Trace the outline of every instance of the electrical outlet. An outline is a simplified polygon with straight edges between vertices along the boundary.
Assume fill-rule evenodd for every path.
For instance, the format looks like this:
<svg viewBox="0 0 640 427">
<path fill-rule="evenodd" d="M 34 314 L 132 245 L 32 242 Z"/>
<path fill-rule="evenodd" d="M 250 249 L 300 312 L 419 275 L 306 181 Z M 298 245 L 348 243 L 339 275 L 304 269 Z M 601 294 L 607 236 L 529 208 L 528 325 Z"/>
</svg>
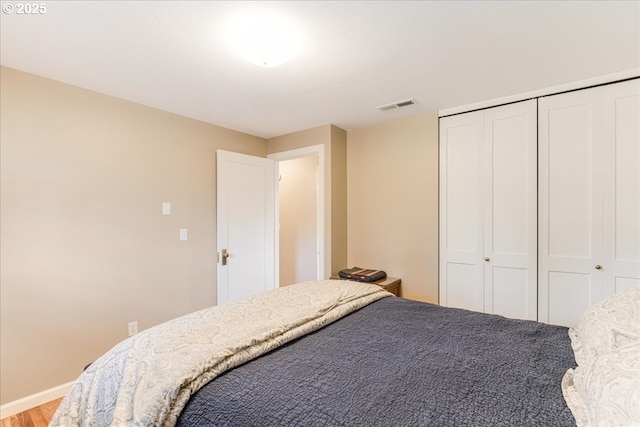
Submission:
<svg viewBox="0 0 640 427">
<path fill-rule="evenodd" d="M 128 323 L 128 336 L 130 337 L 138 333 L 138 323 L 137 321 L 133 321 L 133 322 Z"/>
</svg>

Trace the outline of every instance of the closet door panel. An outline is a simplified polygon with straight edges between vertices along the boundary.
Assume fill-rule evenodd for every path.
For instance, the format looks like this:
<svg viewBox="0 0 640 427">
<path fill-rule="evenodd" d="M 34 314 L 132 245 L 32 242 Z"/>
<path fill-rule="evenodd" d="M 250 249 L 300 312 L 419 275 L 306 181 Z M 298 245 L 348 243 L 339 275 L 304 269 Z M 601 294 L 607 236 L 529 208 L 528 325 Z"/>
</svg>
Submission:
<svg viewBox="0 0 640 427">
<path fill-rule="evenodd" d="M 473 287 L 482 286 L 478 281 L 478 277 L 477 266 L 472 263 L 467 263 L 447 262 L 445 265 L 446 270 L 445 275 L 447 282 L 445 294 L 441 295 L 441 299 L 446 301 L 446 305 L 449 307 L 463 308 L 467 309 L 478 310 L 478 301 Z"/>
<path fill-rule="evenodd" d="M 550 184 L 548 188 L 549 194 L 548 201 L 549 227 L 548 250 L 549 256 L 591 259 L 591 237 L 592 221 L 591 196 L 594 192 L 592 143 L 591 138 L 592 118 L 591 107 L 588 103 L 568 108 L 560 108 L 549 111 L 549 156 L 547 164 Z"/>
<path fill-rule="evenodd" d="M 514 268 L 498 266 L 496 267 L 490 267 L 493 280 L 492 285 L 492 292 L 493 296 L 492 303 L 492 313 L 498 314 L 506 317 L 532 320 L 536 320 L 536 306 L 531 307 L 532 299 L 534 304 L 537 287 L 537 283 L 533 282 L 533 286 L 530 277 L 530 269 L 522 268 Z M 528 314 L 533 312 L 533 317 Z"/>
<path fill-rule="evenodd" d="M 481 258 L 482 244 L 482 212 L 480 203 L 482 199 L 481 177 L 482 147 L 482 112 L 448 117 L 440 120 L 440 259 L 440 305 L 483 311 L 483 283 Z"/>
<path fill-rule="evenodd" d="M 526 122 L 526 116 L 521 115 L 504 118 L 489 119 L 490 128 L 488 137 L 491 167 L 487 169 L 487 183 L 490 187 L 491 193 L 487 206 L 492 214 L 487 219 L 492 230 L 490 246 L 494 253 L 516 254 L 520 255 L 528 253 L 529 246 L 528 225 L 530 219 L 528 190 L 530 165 L 531 160 L 527 148 L 527 144 L 530 140 L 527 136 L 527 131 L 531 131 Z"/>
<path fill-rule="evenodd" d="M 605 172 L 604 228 L 605 232 L 604 251 L 606 257 L 604 263 L 604 294 L 610 295 L 629 286 L 640 284 L 640 79 L 630 81 L 604 87 L 604 118 L 608 157 L 605 166 L 612 168 Z"/>
<path fill-rule="evenodd" d="M 597 268 L 602 264 L 602 208 L 603 174 L 600 159 L 604 156 L 602 130 L 602 88 L 595 88 L 539 99 L 539 216 L 540 222 L 539 245 L 539 320 L 567 326 L 577 323 L 586 309 L 601 297 L 602 269 Z"/>
<path fill-rule="evenodd" d="M 485 305 L 486 311 L 510 317 L 537 320 L 537 265 L 536 261 L 537 227 L 537 202 L 536 197 L 537 175 L 536 100 L 485 110 L 484 137 L 484 185 L 485 189 L 484 214 Z"/>
<path fill-rule="evenodd" d="M 548 317 L 545 321 L 552 324 L 569 326 L 577 323 L 592 304 L 592 300 L 589 293 L 584 290 L 593 287 L 591 274 L 585 273 L 584 274 L 567 272 L 553 271 L 548 271 Z"/>
<path fill-rule="evenodd" d="M 445 147 L 446 151 L 446 205 L 447 215 L 446 246 L 447 250 L 461 252 L 476 253 L 480 234 L 480 224 L 475 214 L 478 210 L 478 194 L 480 190 L 478 157 L 481 153 L 481 147 L 477 140 L 478 128 L 473 125 L 455 126 L 448 130 L 447 142 Z"/>
<path fill-rule="evenodd" d="M 614 287 L 614 293 L 618 292 L 624 289 L 634 286 L 640 286 L 640 278 L 634 277 L 629 277 L 619 276 L 615 278 Z"/>
</svg>

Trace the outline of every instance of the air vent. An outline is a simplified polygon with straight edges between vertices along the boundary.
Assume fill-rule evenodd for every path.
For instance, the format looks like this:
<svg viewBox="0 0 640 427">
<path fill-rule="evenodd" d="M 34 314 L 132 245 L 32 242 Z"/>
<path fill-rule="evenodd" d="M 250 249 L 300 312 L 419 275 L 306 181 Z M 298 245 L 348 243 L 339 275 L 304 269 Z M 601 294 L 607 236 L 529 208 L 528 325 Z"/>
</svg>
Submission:
<svg viewBox="0 0 640 427">
<path fill-rule="evenodd" d="M 417 101 L 413 98 L 409 99 L 395 102 L 388 104 L 376 107 L 378 110 L 383 111 L 387 111 L 395 109 L 403 108 L 412 105 L 417 104 Z"/>
</svg>

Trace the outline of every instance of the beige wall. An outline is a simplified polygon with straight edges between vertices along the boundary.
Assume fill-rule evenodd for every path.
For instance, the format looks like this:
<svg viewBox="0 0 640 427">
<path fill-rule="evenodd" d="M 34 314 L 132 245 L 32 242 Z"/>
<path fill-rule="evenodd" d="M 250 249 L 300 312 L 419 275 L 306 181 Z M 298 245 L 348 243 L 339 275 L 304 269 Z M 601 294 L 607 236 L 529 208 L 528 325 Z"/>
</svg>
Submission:
<svg viewBox="0 0 640 427">
<path fill-rule="evenodd" d="M 331 125 L 325 125 L 319 127 L 289 134 L 268 140 L 267 145 L 267 153 L 272 154 L 317 145 L 324 145 L 324 199 L 325 203 L 324 210 L 325 219 L 324 240 L 325 278 L 346 267 L 347 228 L 346 203 L 346 131 Z"/>
<path fill-rule="evenodd" d="M 126 336 L 128 322 L 137 320 L 141 329 L 215 303 L 215 149 L 222 149 L 260 156 L 320 144 L 325 147 L 325 241 L 326 276 L 352 265 L 384 269 L 403 280 L 403 296 L 437 303 L 437 115 L 428 114 L 347 132 L 330 124 L 265 141 L 258 138 L 2 67 L 1 71 L 0 152 L 0 226 L 1 230 L 0 265 L 0 367 L 0 403 L 6 403 L 72 381 L 87 364 Z M 172 202 L 172 215 L 161 216 L 161 202 Z M 177 230 L 187 227 L 190 240 L 180 243 Z"/>
<path fill-rule="evenodd" d="M 325 125 L 277 137 L 267 140 L 267 154 L 273 154 L 321 144 L 326 146 L 331 144 L 331 125 Z"/>
<path fill-rule="evenodd" d="M 349 131 L 347 149 L 348 225 L 348 261 L 350 266 L 384 269 L 390 276 L 402 278 L 401 292 L 403 297 L 435 303 L 438 303 L 438 118 L 436 112 L 397 120 L 387 123 Z"/>
<path fill-rule="evenodd" d="M 215 149 L 223 149 L 265 157 L 267 143 L 262 139 L 192 120 L 9 69 L 1 68 L 1 177 L 0 338 L 1 376 L 0 400 L 3 404 L 74 380 L 86 365 L 127 335 L 127 323 L 136 319 L 141 329 L 215 303 L 216 270 L 215 189 Z M 161 202 L 172 202 L 172 215 L 161 216 Z M 181 242 L 178 238 L 179 228 L 188 228 L 189 240 Z"/>
</svg>

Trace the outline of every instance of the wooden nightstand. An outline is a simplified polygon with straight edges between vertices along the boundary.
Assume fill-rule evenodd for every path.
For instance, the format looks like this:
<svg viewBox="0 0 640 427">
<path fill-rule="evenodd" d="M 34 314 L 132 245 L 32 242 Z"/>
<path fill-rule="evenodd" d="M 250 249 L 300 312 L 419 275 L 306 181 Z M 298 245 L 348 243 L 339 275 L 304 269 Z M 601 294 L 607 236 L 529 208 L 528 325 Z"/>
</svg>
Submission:
<svg viewBox="0 0 640 427">
<path fill-rule="evenodd" d="M 387 277 L 386 278 L 375 282 L 369 282 L 372 284 L 378 285 L 387 291 L 399 297 L 400 296 L 400 292 L 401 278 Z M 341 278 L 338 276 L 331 276 L 330 279 L 335 280 L 346 280 Z"/>
</svg>

